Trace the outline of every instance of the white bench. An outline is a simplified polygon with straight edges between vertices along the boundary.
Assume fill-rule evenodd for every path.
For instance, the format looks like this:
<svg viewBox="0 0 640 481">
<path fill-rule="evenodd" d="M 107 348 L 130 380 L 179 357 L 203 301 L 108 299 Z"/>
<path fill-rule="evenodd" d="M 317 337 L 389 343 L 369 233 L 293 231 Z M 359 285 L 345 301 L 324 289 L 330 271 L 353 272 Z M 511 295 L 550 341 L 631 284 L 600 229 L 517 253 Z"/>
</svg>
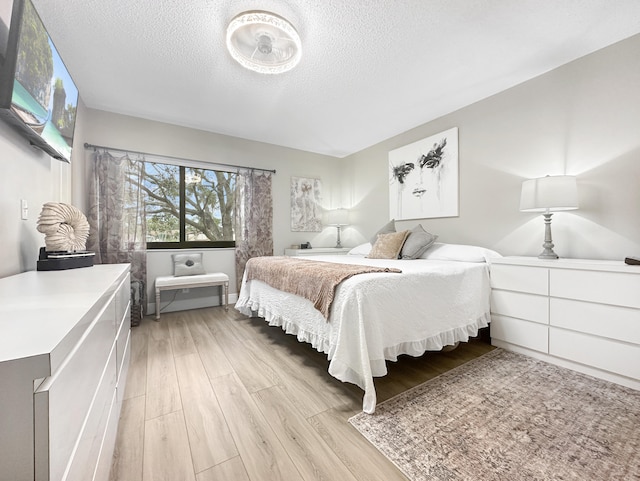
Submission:
<svg viewBox="0 0 640 481">
<path fill-rule="evenodd" d="M 160 276 L 155 279 L 156 315 L 155 319 L 160 320 L 160 292 L 163 290 L 171 290 L 201 287 L 216 286 L 220 286 L 220 300 L 222 305 L 228 310 L 228 295 L 229 277 L 222 272 L 184 276 Z M 222 296 L 224 290 L 224 305 L 222 302 Z"/>
</svg>

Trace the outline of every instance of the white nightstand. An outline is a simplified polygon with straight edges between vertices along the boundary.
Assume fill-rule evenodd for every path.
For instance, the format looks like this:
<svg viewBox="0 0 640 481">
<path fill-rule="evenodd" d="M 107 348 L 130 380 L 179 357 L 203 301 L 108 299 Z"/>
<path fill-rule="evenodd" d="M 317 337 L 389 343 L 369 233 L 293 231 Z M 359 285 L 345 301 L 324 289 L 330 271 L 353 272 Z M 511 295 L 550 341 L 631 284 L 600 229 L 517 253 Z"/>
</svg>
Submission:
<svg viewBox="0 0 640 481">
<path fill-rule="evenodd" d="M 594 376 L 640 390 L 640 266 L 630 266 L 621 261 L 608 261 L 573 259 L 544 260 L 528 257 L 506 257 L 491 260 L 491 336 L 493 345 L 515 351 Z"/>
<path fill-rule="evenodd" d="M 327 255 L 346 255 L 352 248 L 328 248 L 324 247 L 322 248 L 300 249 L 285 249 L 284 253 L 287 256 L 304 256 Z"/>
</svg>

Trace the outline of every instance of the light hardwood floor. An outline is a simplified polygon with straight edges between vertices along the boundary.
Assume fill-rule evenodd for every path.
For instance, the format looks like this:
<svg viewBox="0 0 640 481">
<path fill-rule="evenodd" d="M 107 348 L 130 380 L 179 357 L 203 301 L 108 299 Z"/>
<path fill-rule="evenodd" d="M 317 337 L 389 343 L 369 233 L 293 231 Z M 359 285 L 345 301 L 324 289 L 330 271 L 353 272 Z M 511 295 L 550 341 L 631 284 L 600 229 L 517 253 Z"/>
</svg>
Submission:
<svg viewBox="0 0 640 481">
<path fill-rule="evenodd" d="M 132 355 L 111 475 L 111 481 L 270 481 L 278 480 L 385 481 L 407 480 L 396 467 L 375 449 L 346 421 L 361 410 L 362 392 L 358 387 L 335 380 L 327 372 L 328 362 L 325 355 L 260 319 L 249 319 L 230 308 L 215 307 L 164 314 L 159 323 L 148 317 L 132 330 Z M 488 343 L 474 339 L 450 352 L 428 353 L 419 358 L 402 357 L 397 363 L 388 363 L 389 375 L 375 380 L 379 402 L 493 349 Z"/>
</svg>

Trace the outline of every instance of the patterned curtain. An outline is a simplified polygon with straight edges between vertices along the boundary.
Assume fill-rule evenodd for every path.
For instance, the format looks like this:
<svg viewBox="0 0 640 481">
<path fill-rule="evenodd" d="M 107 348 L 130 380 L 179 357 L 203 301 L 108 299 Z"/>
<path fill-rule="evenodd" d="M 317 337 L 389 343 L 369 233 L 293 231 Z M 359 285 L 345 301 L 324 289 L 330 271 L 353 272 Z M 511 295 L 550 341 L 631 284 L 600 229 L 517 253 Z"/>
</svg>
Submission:
<svg viewBox="0 0 640 481">
<path fill-rule="evenodd" d="M 92 157 L 93 170 L 89 190 L 89 216 L 90 232 L 86 248 L 95 252 L 95 264 L 131 263 L 132 309 L 132 324 L 137 325 L 146 311 L 146 224 L 143 191 L 141 187 L 144 170 L 144 160 L 132 160 L 128 154 L 121 157 L 114 157 L 111 153 L 104 151 L 95 151 Z"/>
<path fill-rule="evenodd" d="M 236 214 L 235 237 L 236 244 L 235 255 L 237 286 L 239 292 L 242 282 L 245 266 L 248 260 L 253 257 L 273 255 L 273 218 L 272 177 L 270 172 L 248 170 L 239 172 L 236 189 Z"/>
</svg>

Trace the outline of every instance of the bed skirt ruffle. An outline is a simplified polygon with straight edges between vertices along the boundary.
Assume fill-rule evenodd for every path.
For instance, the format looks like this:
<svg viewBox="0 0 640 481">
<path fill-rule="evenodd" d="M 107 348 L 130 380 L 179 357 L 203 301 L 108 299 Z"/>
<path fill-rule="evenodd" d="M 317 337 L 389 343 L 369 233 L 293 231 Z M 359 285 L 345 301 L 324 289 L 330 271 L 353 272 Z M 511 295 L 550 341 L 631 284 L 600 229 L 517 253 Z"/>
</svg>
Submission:
<svg viewBox="0 0 640 481">
<path fill-rule="evenodd" d="M 329 362 L 328 372 L 334 377 L 343 382 L 348 382 L 356 385 L 364 391 L 363 404 L 363 411 L 367 413 L 374 413 L 376 403 L 376 395 L 373 377 L 380 377 L 387 374 L 386 360 L 395 362 L 401 354 L 416 357 L 422 356 L 426 351 L 440 351 L 446 346 L 452 346 L 478 336 L 479 329 L 487 327 L 490 322 L 490 313 L 486 312 L 476 319 L 460 327 L 456 327 L 436 334 L 424 339 L 411 341 L 384 347 L 384 359 L 369 359 L 371 377 L 367 379 L 347 364 L 335 359 L 329 337 L 305 329 L 297 322 L 273 311 L 259 302 L 246 297 L 240 297 L 235 306 L 236 310 L 249 317 L 259 317 L 264 319 L 270 326 L 279 327 L 287 334 L 296 336 L 298 341 L 307 343 L 320 352 L 327 354 Z"/>
</svg>

